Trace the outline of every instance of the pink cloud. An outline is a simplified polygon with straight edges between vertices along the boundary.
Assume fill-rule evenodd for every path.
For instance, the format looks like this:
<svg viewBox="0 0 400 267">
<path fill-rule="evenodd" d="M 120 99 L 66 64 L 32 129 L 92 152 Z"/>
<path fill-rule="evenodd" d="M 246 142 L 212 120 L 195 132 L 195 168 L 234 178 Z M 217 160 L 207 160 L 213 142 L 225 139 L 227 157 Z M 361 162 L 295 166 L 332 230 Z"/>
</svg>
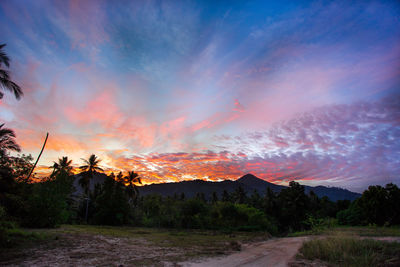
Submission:
<svg viewBox="0 0 400 267">
<path fill-rule="evenodd" d="M 123 114 L 119 110 L 117 106 L 114 97 L 115 90 L 110 90 L 106 90 L 100 93 L 87 102 L 83 108 L 76 108 L 72 106 L 68 106 L 64 108 L 64 113 L 71 122 L 76 124 L 83 125 L 94 123 L 99 123 L 105 128 L 111 128 L 116 126 L 122 120 Z"/>
</svg>

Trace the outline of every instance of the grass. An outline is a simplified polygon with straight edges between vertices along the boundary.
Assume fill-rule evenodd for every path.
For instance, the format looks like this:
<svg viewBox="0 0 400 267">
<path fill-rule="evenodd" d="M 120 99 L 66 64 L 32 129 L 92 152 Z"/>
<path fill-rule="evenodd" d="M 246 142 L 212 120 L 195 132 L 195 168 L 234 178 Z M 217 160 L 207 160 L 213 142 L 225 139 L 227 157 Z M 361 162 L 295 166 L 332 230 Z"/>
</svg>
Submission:
<svg viewBox="0 0 400 267">
<path fill-rule="evenodd" d="M 22 246 L 40 241 L 44 241 L 52 237 L 45 233 L 40 233 L 33 231 L 29 231 L 18 228 L 12 228 L 10 229 L 2 229 L 3 233 L 2 231 L 1 247 L 5 248 L 9 248 Z"/>
<path fill-rule="evenodd" d="M 387 227 L 371 226 L 367 226 L 351 227 L 344 226 L 342 227 L 338 227 L 331 229 L 327 229 L 324 234 L 333 234 L 340 235 L 344 234 L 353 235 L 358 235 L 364 237 L 375 237 L 396 236 L 400 236 L 400 227 L 398 226 Z"/>
<path fill-rule="evenodd" d="M 17 259 L 23 257 L 29 257 L 29 252 L 25 251 L 32 247 L 42 246 L 44 245 L 51 246 L 52 242 L 56 242 L 55 240 L 55 236 L 49 233 L 43 232 L 39 232 L 15 228 L 10 229 L 1 229 L 3 230 L 1 238 L 0 257 L 0 265 L 1 265 L 11 259 Z"/>
<path fill-rule="evenodd" d="M 143 239 L 150 243 L 160 246 L 175 247 L 181 247 L 181 248 L 197 246 L 198 247 L 213 247 L 217 244 L 220 245 L 223 243 L 236 241 L 237 242 L 247 242 L 255 240 L 266 240 L 271 236 L 267 233 L 263 232 L 234 232 L 227 234 L 219 231 L 201 230 L 183 230 L 152 228 L 124 227 L 85 225 L 65 225 L 60 228 L 54 230 L 54 232 L 76 234 L 82 233 L 115 237 L 124 237 L 136 239 Z"/>
<path fill-rule="evenodd" d="M 331 265 L 338 266 L 400 266 L 400 243 L 379 241 L 368 239 L 359 239 L 343 236 L 337 236 L 320 239 L 316 239 L 305 242 L 299 251 L 298 258 L 302 258 L 313 261 L 314 260 L 321 260 Z"/>
<path fill-rule="evenodd" d="M 288 236 L 294 237 L 310 235 L 318 235 L 339 236 L 350 236 L 373 237 L 397 236 L 400 236 L 400 227 L 398 226 L 389 227 L 367 226 L 336 226 L 338 227 L 324 228 L 318 228 L 306 231 L 302 231 L 291 233 Z"/>
</svg>

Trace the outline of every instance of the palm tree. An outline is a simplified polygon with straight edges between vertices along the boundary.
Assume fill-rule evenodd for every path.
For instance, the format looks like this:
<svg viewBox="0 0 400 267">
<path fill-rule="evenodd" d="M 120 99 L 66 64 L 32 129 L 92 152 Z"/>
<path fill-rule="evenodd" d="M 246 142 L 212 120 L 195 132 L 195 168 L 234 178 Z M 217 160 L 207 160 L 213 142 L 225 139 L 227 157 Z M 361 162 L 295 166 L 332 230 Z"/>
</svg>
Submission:
<svg viewBox="0 0 400 267">
<path fill-rule="evenodd" d="M 89 190 L 90 186 L 90 179 L 92 179 L 94 174 L 96 171 L 103 172 L 103 169 L 98 165 L 101 161 L 98 157 L 93 154 L 89 157 L 88 161 L 87 159 L 82 159 L 84 163 L 85 164 L 79 167 L 82 172 L 82 177 L 79 181 L 80 185 L 85 189 L 85 193 L 88 195 Z"/>
<path fill-rule="evenodd" d="M 117 182 L 122 184 L 123 183 L 125 182 L 125 178 L 124 178 L 122 173 L 121 170 L 115 178 Z"/>
<path fill-rule="evenodd" d="M 3 129 L 4 124 L 1 124 L 0 127 L 0 155 L 3 156 L 5 155 L 7 150 L 11 150 L 13 151 L 20 152 L 21 150 L 19 146 L 15 141 L 15 137 L 16 137 L 15 133 L 12 129 L 4 128 Z"/>
<path fill-rule="evenodd" d="M 133 171 L 129 171 L 128 174 L 129 175 L 125 177 L 125 183 L 127 186 L 127 187 L 126 191 L 131 200 L 136 200 L 136 199 L 138 195 L 138 190 L 136 184 L 137 183 L 142 184 L 141 179 L 138 174 Z"/>
<path fill-rule="evenodd" d="M 23 94 L 23 93 L 20 87 L 15 83 L 11 80 L 10 76 L 9 71 L 6 70 L 2 68 L 4 64 L 8 69 L 10 60 L 9 58 L 3 50 L 3 48 L 7 45 L 5 44 L 0 44 L 0 90 L 1 88 L 0 94 L 0 100 L 4 95 L 2 91 L 3 91 L 7 90 L 13 93 L 17 99 L 20 99 Z"/>
<path fill-rule="evenodd" d="M 53 172 L 51 176 L 52 177 L 53 177 L 61 173 L 64 173 L 68 175 L 72 174 L 72 171 L 73 167 L 71 166 L 72 162 L 72 160 L 68 160 L 68 158 L 67 156 L 58 159 L 58 162 L 54 162 L 53 166 L 49 167 L 52 168 L 53 168 Z"/>
<path fill-rule="evenodd" d="M 98 158 L 93 153 L 89 158 L 88 160 L 85 159 L 81 159 L 84 161 L 84 165 L 83 165 L 79 167 L 82 172 L 81 175 L 82 176 L 80 180 L 79 179 L 79 184 L 84 188 L 86 196 L 86 208 L 85 217 L 86 223 L 88 220 L 89 198 L 90 184 L 90 179 L 92 179 L 95 172 L 98 171 L 102 172 L 103 170 L 98 164 L 102 161 Z"/>
</svg>

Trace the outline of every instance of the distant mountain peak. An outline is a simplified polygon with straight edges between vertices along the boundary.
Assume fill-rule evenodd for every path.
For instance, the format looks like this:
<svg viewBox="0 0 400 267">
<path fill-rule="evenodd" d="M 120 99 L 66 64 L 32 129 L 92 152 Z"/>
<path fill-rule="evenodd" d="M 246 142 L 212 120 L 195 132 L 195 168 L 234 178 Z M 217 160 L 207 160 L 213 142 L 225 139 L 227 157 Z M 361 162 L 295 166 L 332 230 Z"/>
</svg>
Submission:
<svg viewBox="0 0 400 267">
<path fill-rule="evenodd" d="M 270 187 L 274 190 L 277 191 L 284 187 L 269 182 L 257 177 L 257 176 L 254 175 L 249 173 L 236 180 L 239 184 L 243 184 L 250 187 L 260 189 L 265 189 L 266 187 Z"/>
<path fill-rule="evenodd" d="M 238 179 L 236 180 L 240 182 L 255 180 L 263 180 L 250 173 L 247 174 Z"/>
</svg>

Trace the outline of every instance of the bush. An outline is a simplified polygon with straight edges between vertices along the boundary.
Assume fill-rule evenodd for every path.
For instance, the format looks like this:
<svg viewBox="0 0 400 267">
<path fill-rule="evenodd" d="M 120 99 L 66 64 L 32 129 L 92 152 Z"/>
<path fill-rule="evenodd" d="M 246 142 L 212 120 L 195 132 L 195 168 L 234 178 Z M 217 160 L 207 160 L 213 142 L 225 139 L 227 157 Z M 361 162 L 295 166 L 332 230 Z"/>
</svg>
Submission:
<svg viewBox="0 0 400 267">
<path fill-rule="evenodd" d="M 189 199 L 183 203 L 181 212 L 182 212 L 181 226 L 185 228 L 207 228 L 209 224 L 207 218 L 209 214 L 206 205 L 202 200 L 198 199 Z"/>
<path fill-rule="evenodd" d="M 28 204 L 27 213 L 23 220 L 23 225 L 29 227 L 37 227 L 41 228 L 46 227 L 54 227 L 67 221 L 70 215 L 67 200 L 71 192 L 72 182 L 67 175 L 60 175 L 53 180 L 49 180 L 39 183 L 33 185 L 32 193 L 28 197 L 27 206 Z"/>
<path fill-rule="evenodd" d="M 337 219 L 339 224 L 342 225 L 353 225 L 351 226 L 360 225 L 365 225 L 365 221 L 363 213 L 363 210 L 355 203 L 353 203 L 348 209 L 340 211 L 337 214 Z"/>
<path fill-rule="evenodd" d="M 17 224 L 14 222 L 9 220 L 4 207 L 0 205 L 0 247 L 4 248 L 5 247 L 11 247 L 19 243 L 20 239 L 23 239 L 32 235 L 30 234 L 29 234 L 17 228 Z"/>
<path fill-rule="evenodd" d="M 129 217 L 131 208 L 129 204 L 129 201 L 123 189 L 123 185 L 120 184 L 111 179 L 107 179 L 104 183 L 100 188 L 97 197 L 93 200 L 95 212 L 93 217 L 93 221 L 95 224 L 116 225 L 120 225 L 125 224 L 129 222 Z"/>
</svg>

